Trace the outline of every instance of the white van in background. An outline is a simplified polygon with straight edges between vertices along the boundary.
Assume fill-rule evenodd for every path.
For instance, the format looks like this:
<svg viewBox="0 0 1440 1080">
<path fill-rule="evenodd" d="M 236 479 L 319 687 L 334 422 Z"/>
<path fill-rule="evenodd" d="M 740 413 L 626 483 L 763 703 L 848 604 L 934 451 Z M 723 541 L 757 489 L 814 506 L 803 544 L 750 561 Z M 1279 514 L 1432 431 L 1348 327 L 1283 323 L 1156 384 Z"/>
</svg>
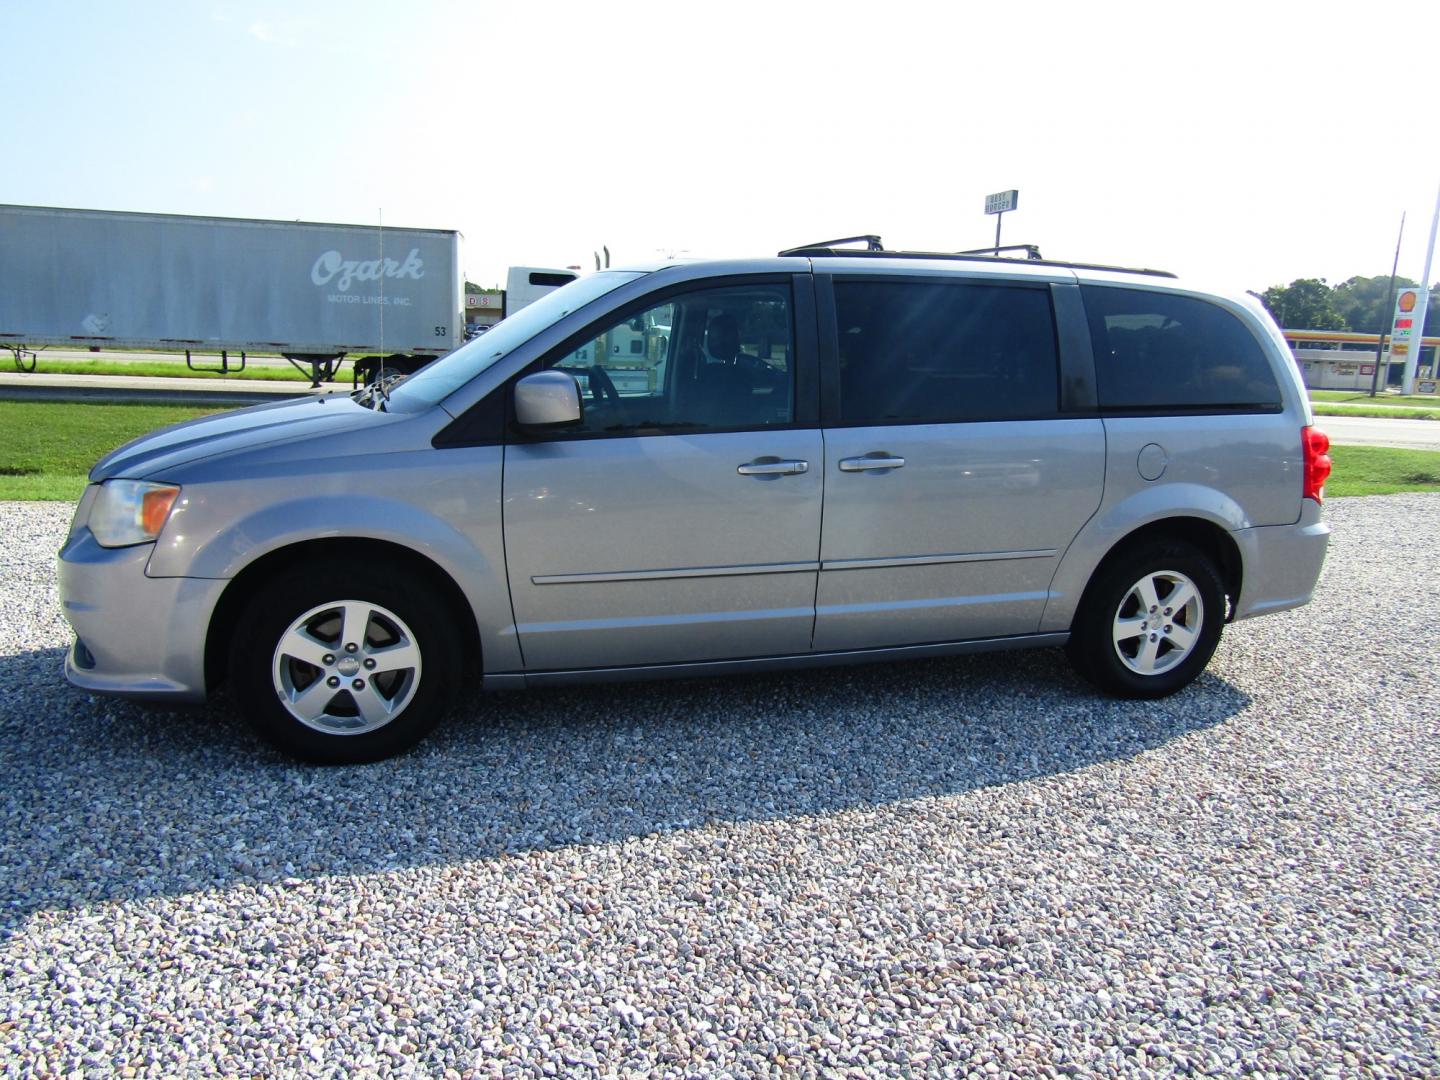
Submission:
<svg viewBox="0 0 1440 1080">
<path fill-rule="evenodd" d="M 507 317 L 550 292 L 571 282 L 580 276 L 578 270 L 515 266 L 509 268 L 503 302 L 503 317 Z"/>
<path fill-rule="evenodd" d="M 483 333 L 504 318 L 527 306 L 548 293 L 579 278 L 579 270 L 518 266 L 508 268 L 505 288 L 467 295 L 467 319 L 464 329 L 464 339 L 469 341 Z"/>
</svg>

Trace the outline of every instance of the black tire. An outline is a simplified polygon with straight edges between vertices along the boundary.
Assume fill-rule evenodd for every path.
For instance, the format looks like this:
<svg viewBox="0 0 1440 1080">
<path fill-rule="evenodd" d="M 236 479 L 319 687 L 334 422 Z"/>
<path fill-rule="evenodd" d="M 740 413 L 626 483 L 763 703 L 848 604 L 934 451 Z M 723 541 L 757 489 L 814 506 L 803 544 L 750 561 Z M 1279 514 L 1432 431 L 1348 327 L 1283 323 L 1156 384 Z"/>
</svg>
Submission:
<svg viewBox="0 0 1440 1080">
<path fill-rule="evenodd" d="M 1170 695 L 1191 683 L 1208 664 L 1219 641 L 1226 613 L 1226 598 L 1220 575 L 1210 558 L 1193 545 L 1175 539 L 1139 543 L 1109 559 L 1087 588 L 1073 622 L 1067 653 L 1076 670 L 1099 689 L 1119 697 L 1152 699 Z M 1187 577 L 1199 599 L 1195 608 L 1184 605 L 1179 613 L 1157 627 L 1150 619 L 1151 613 L 1140 610 L 1138 585 L 1156 575 L 1151 586 L 1159 599 L 1157 616 L 1166 619 L 1165 599 L 1185 594 L 1161 591 L 1173 575 Z M 1198 621 L 1198 631 L 1185 653 L 1165 632 L 1196 628 L 1184 626 L 1181 620 Z M 1116 630 L 1122 618 L 1133 630 L 1136 619 L 1147 631 L 1117 643 Z M 1151 642 L 1157 671 L 1142 674 L 1136 667 L 1144 667 L 1147 659 L 1139 653 Z"/>
<path fill-rule="evenodd" d="M 266 584 L 252 597 L 238 621 L 232 645 L 230 676 L 241 711 L 263 737 L 296 758 L 320 764 L 357 764 L 380 760 L 409 750 L 433 728 L 452 703 L 462 656 L 458 632 L 443 597 L 424 576 L 356 560 L 292 567 Z M 311 639 L 335 642 L 323 648 L 335 663 L 325 668 L 296 660 L 278 647 L 300 617 L 323 608 L 304 629 Z M 295 702 L 308 689 L 324 696 L 332 678 L 339 684 L 311 726 L 299 718 L 283 696 L 288 688 Z M 358 601 L 369 614 L 359 617 L 366 627 L 356 652 L 348 656 L 340 632 L 345 616 L 344 601 Z M 418 649 L 417 665 L 393 672 L 349 671 L 358 663 L 384 665 L 384 646 Z M 374 721 L 360 714 L 363 695 L 372 710 L 377 703 L 396 710 L 394 716 Z M 343 731 L 347 723 L 358 730 Z"/>
</svg>

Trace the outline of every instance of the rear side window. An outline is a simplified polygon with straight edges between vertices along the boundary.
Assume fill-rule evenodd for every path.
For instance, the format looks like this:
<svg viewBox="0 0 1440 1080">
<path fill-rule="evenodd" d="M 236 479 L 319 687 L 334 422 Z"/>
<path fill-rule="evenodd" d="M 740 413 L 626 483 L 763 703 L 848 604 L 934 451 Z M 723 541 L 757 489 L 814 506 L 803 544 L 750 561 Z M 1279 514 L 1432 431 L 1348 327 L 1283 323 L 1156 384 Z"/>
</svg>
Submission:
<svg viewBox="0 0 1440 1080">
<path fill-rule="evenodd" d="M 841 423 L 853 425 L 893 423 L 939 423 L 1053 416 L 1058 408 L 1057 356 L 1054 323 L 1048 289 L 978 284 L 837 280 L 834 287 L 837 315 Z"/>
<path fill-rule="evenodd" d="M 1277 411 L 1281 406 L 1280 391 L 1266 354 L 1252 333 L 1235 315 L 1215 304 L 1194 298 L 1149 291 L 1082 285 L 1095 359 L 1100 407 L 1118 410 L 1242 410 Z"/>
</svg>

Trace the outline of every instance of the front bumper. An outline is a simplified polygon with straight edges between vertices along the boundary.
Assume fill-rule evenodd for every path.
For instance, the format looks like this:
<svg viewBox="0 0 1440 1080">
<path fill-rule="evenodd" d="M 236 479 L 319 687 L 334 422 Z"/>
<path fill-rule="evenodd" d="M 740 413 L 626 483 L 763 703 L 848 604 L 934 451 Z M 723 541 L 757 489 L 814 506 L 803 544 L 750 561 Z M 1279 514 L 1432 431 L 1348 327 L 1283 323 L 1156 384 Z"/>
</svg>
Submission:
<svg viewBox="0 0 1440 1080">
<path fill-rule="evenodd" d="M 113 549 L 101 547 L 87 528 L 76 528 L 59 555 L 58 574 L 62 611 L 79 638 L 66 657 L 65 676 L 73 685 L 92 692 L 131 698 L 196 704 L 205 700 L 205 642 L 210 619 L 227 581 L 214 579 L 146 577 L 145 570 L 154 545 L 148 544 Z"/>
<path fill-rule="evenodd" d="M 1235 614 L 1237 620 L 1295 608 L 1309 602 L 1319 579 L 1328 546 L 1331 529 L 1322 519 L 1320 505 L 1309 499 L 1303 501 L 1300 520 L 1293 525 L 1249 528 L 1233 533 L 1242 555 L 1244 571 L 1241 593 Z"/>
</svg>

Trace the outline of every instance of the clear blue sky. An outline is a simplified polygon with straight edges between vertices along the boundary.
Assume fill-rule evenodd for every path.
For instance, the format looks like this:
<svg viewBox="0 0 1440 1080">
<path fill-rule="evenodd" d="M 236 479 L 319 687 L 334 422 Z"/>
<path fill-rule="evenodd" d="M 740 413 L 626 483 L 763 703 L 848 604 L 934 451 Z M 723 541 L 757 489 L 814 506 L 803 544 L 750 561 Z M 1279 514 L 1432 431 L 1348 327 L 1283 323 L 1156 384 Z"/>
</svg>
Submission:
<svg viewBox="0 0 1440 1080">
<path fill-rule="evenodd" d="M 1419 276 L 1440 170 L 1434 115 L 1437 61 L 1416 47 L 1440 42 L 1440 3 L 1093 4 L 591 3 L 27 3 L 12 0 L 0 9 L 5 59 L 0 202 L 366 223 L 462 229 L 467 276 L 490 285 L 508 264 L 590 264 L 590 252 L 608 243 L 618 262 L 650 260 L 658 253 L 752 254 L 844 233 L 879 231 L 892 246 L 958 249 L 991 240 L 994 222 L 980 214 L 985 193 L 1018 186 L 1021 209 L 1006 218 L 1006 240 L 1039 242 L 1048 256 L 1169 267 L 1233 287 L 1258 289 L 1299 276 L 1388 272 L 1400 211 L 1410 211 L 1402 273 Z M 1406 154 L 1407 108 L 1422 148 Z"/>
</svg>

